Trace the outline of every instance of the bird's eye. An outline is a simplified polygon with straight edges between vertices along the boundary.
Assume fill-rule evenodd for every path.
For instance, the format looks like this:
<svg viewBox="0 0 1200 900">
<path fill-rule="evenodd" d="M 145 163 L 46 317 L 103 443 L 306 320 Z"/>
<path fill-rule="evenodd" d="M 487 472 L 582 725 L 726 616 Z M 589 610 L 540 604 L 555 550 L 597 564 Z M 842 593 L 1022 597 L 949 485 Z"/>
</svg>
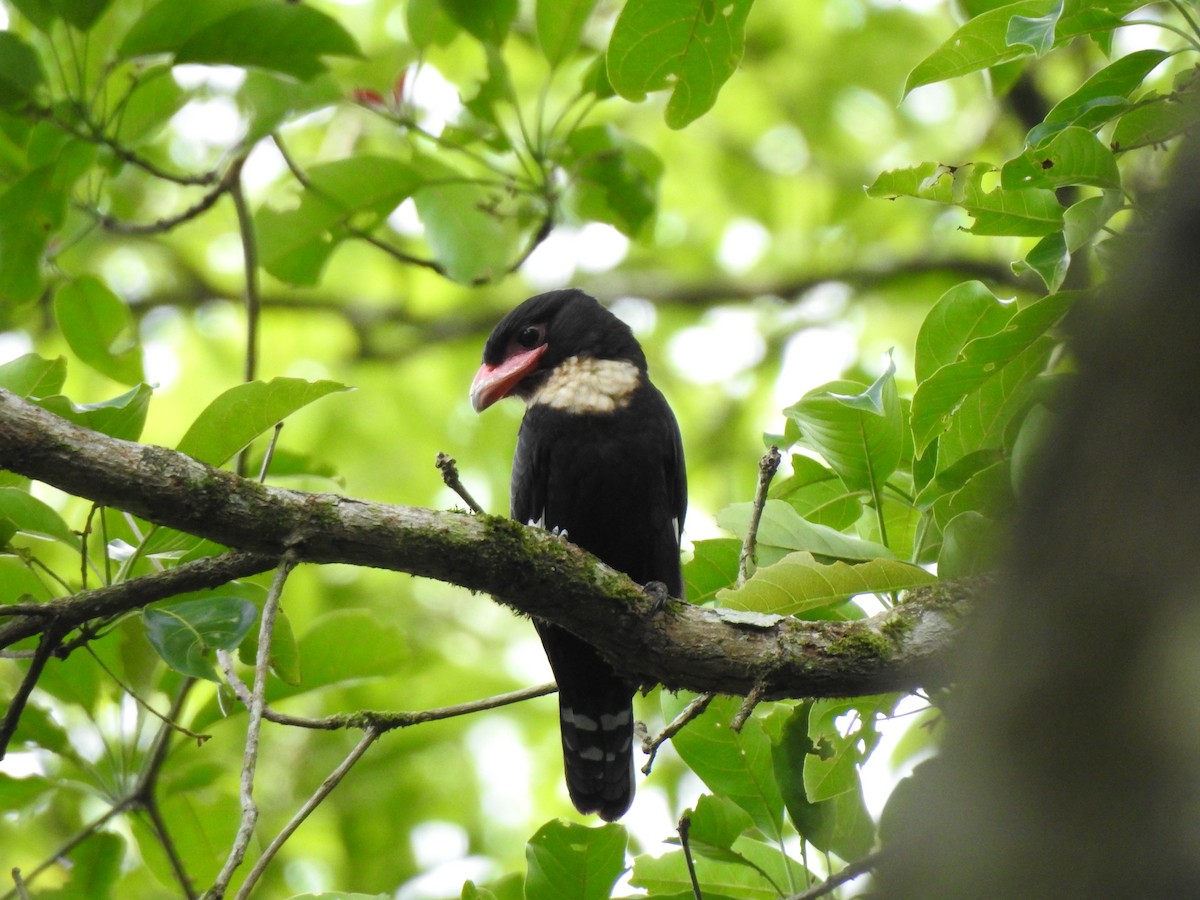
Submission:
<svg viewBox="0 0 1200 900">
<path fill-rule="evenodd" d="M 541 326 L 528 326 L 519 332 L 516 339 L 521 346 L 530 349 L 535 347 L 542 343 L 544 330 Z"/>
</svg>

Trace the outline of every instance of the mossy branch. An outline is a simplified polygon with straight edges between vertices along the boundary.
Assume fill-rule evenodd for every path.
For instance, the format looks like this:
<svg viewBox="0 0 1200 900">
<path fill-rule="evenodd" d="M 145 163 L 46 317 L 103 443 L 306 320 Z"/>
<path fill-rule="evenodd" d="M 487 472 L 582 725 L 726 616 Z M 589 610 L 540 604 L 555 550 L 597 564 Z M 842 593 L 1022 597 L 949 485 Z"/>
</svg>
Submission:
<svg viewBox="0 0 1200 900">
<path fill-rule="evenodd" d="M 936 591 L 915 591 L 904 604 L 877 616 L 853 622 L 815 622 L 705 608 L 672 601 L 661 612 L 633 581 L 568 543 L 505 518 L 392 505 L 324 493 L 308 493 L 261 485 L 165 448 L 119 440 L 82 428 L 0 389 L 0 467 L 171 528 L 221 543 L 239 551 L 192 570 L 180 568 L 47 603 L 39 615 L 18 615 L 0 623 L 0 648 L 42 632 L 50 622 L 68 630 L 181 590 L 190 576 L 207 585 L 226 571 L 232 577 L 266 569 L 287 552 L 307 563 L 345 563 L 407 572 L 491 594 L 516 611 L 557 623 L 590 641 L 632 681 L 646 685 L 743 695 L 759 686 L 762 698 L 852 696 L 927 686 L 943 681 L 948 651 L 959 628 L 961 610 L 977 590 L 973 583 L 941 584 Z"/>
</svg>

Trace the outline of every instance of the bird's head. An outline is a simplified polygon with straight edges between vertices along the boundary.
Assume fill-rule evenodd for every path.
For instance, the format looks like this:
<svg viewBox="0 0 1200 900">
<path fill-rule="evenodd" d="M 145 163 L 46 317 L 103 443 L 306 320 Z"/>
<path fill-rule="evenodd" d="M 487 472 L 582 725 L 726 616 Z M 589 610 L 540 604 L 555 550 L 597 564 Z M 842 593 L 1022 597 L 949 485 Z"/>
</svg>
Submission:
<svg viewBox="0 0 1200 900">
<path fill-rule="evenodd" d="M 583 404 L 615 402 L 635 389 L 646 369 L 646 359 L 630 328 L 590 296 L 576 288 L 544 293 L 528 299 L 505 316 L 495 327 L 484 346 L 482 364 L 472 382 L 470 394 L 473 407 L 478 413 L 508 395 L 518 396 L 532 404 L 542 391 L 544 403 L 578 406 L 582 397 Z M 548 395 L 544 392 L 556 372 L 562 385 Z"/>
</svg>

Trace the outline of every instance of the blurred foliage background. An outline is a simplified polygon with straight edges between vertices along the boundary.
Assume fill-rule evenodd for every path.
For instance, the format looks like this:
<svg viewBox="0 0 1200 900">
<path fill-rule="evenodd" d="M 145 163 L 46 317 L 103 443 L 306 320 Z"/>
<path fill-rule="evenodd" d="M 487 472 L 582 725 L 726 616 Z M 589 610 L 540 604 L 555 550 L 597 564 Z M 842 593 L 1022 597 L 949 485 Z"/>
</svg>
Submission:
<svg viewBox="0 0 1200 900">
<path fill-rule="evenodd" d="M 579 31 L 555 32 L 543 4 L 375 0 L 305 3 L 321 22 L 221 19 L 214 38 L 180 2 L 16 0 L 6 3 L 0 154 L 10 226 L 0 225 L 0 363 L 31 353 L 69 358 L 63 393 L 79 405 L 107 401 L 143 379 L 154 387 L 139 440 L 175 447 L 206 404 L 247 377 L 247 217 L 257 233 L 258 378 L 329 379 L 353 387 L 300 409 L 282 428 L 270 483 L 445 510 L 460 505 L 433 467 L 439 450 L 457 457 L 465 484 L 490 512 L 506 511 L 508 472 L 520 408 L 514 403 L 477 418 L 466 397 L 485 337 L 501 314 L 532 293 L 573 284 L 599 297 L 632 325 L 681 424 L 691 486 L 687 542 L 730 536 L 715 521 L 723 507 L 751 499 L 765 435 L 784 431 L 783 409 L 833 378 L 873 383 L 894 359 L 900 394 L 913 394 L 918 328 L 939 297 L 963 280 L 980 279 L 999 297 L 1029 301 L 1047 292 L 1038 272 L 1011 268 L 1037 244 L 1037 234 L 972 234 L 962 205 L 867 196 L 880 173 L 926 164 L 1004 163 L 1023 154 L 1028 131 L 1107 62 L 1147 48 L 1195 49 L 1193 3 L 1155 4 L 1103 38 L 1058 41 L 982 72 L 905 90 L 908 75 L 964 22 L 998 4 L 829 0 L 739 2 L 711 14 L 745 18 L 744 53 L 707 111 L 678 128 L 662 90 L 637 103 L 611 95 L 603 57 L 623 3 L 583 3 Z M 291 840 L 263 881 L 261 897 L 339 888 L 411 898 L 458 896 L 466 878 L 518 897 L 527 839 L 548 818 L 573 815 L 562 784 L 554 699 L 548 698 L 387 734 Z M 277 707 L 307 717 L 363 709 L 428 709 L 511 690 L 550 679 L 532 628 L 489 600 L 443 584 L 344 566 L 305 567 L 289 580 L 284 607 L 300 651 L 301 685 L 271 684 Z M 0 862 L 30 872 L 135 783 L 158 725 L 121 685 L 164 711 L 179 685 L 130 617 L 82 652 L 48 665 L 3 766 Z M 203 681 L 187 697 L 187 727 L 213 736 L 203 745 L 177 738 L 160 778 L 160 805 L 197 885 L 211 882 L 233 836 L 245 716 Z M 144 816 L 128 815 L 39 875 L 33 896 L 180 896 Z M 263 834 L 273 834 L 349 751 L 358 735 L 270 728 L 257 783 Z M 79 330 L 61 293 L 91 275 L 129 313 L 143 365 L 129 378 L 80 363 Z M 666 747 L 627 819 L 631 853 L 662 853 L 681 811 L 697 802 L 702 782 Z M 57 596 L 78 585 L 78 554 L 21 536 L 0 561 L 0 601 Z M 1125 190 L 1100 226 L 1120 228 L 1136 198 L 1154 194 L 1166 154 L 1148 150 L 1121 167 Z M 877 815 L 890 780 L 928 750 L 930 729 L 915 726 L 877 766 L 866 804 Z M 1185 90 L 1193 57 L 1183 52 L 1125 90 Z M 56 165 L 43 210 L 17 194 L 39 152 Z M 1092 284 L 1104 262 L 1084 245 L 1051 288 Z M 34 492 L 80 530 L 91 505 L 39 485 Z M 637 703 L 652 733 L 664 721 L 657 691 Z M 130 523 L 110 514 L 106 541 L 140 542 Z M 1112 186 L 1057 187 L 1064 206 Z M 6 695 L 22 681 L 21 663 L 0 661 Z M 548 53 L 546 34 L 576 34 L 578 47 Z M 230 17 L 267 4 L 223 2 L 208 15 Z M 1139 6 L 1087 3 L 1120 18 Z M 17 42 L 41 60 L 32 76 Z M 1035 21 L 1049 3 L 1021 8 Z M 80 872 L 98 872 L 91 894 Z M 199 185 L 177 176 L 215 174 Z"/>
</svg>

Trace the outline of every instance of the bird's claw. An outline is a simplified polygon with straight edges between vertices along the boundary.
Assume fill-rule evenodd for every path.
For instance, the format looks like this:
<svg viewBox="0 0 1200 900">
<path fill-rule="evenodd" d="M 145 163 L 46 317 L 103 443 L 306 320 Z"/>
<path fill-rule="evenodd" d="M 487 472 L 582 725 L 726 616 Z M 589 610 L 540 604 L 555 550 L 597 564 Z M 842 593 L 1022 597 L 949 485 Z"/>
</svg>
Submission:
<svg viewBox="0 0 1200 900">
<path fill-rule="evenodd" d="M 566 542 L 568 541 L 568 533 L 567 529 L 556 526 L 553 526 L 550 531 L 551 535 L 561 541 Z"/>
<path fill-rule="evenodd" d="M 650 581 L 643 586 L 642 590 L 652 602 L 652 613 L 658 614 L 666 610 L 670 594 L 664 582 L 660 581 Z"/>
</svg>

